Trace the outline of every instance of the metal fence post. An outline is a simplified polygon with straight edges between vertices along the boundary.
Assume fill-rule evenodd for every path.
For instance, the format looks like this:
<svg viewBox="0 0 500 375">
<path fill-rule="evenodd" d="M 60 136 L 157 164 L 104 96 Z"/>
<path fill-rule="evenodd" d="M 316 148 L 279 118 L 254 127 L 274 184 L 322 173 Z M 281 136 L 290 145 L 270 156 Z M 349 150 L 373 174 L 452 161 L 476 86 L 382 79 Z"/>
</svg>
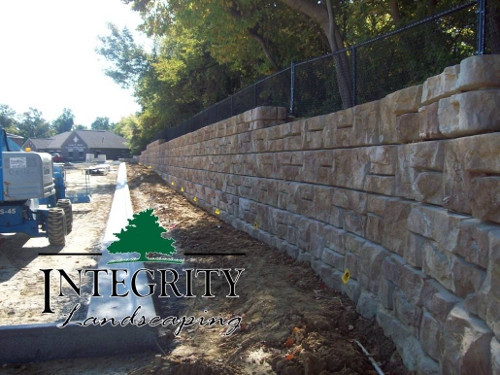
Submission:
<svg viewBox="0 0 500 375">
<path fill-rule="evenodd" d="M 478 6 L 477 15 L 478 28 L 477 33 L 477 48 L 476 55 L 483 55 L 485 52 L 485 32 L 486 26 L 485 28 L 486 8 L 486 0 L 478 0 L 477 2 Z"/>
<path fill-rule="evenodd" d="M 291 64 L 290 77 L 290 93 L 289 114 L 292 115 L 293 115 L 294 107 L 294 84 L 295 68 L 295 64 L 292 60 Z"/>
</svg>

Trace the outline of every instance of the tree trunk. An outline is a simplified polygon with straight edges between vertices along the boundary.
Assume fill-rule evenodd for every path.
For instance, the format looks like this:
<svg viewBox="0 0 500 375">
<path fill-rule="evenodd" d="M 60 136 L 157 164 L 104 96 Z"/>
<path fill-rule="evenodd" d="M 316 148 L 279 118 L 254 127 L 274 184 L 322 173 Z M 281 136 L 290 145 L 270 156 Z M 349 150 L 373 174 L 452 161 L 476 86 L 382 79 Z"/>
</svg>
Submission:
<svg viewBox="0 0 500 375">
<path fill-rule="evenodd" d="M 281 1 L 291 8 L 308 16 L 318 23 L 329 41 L 329 45 L 334 57 L 335 67 L 337 75 L 337 82 L 342 101 L 343 108 L 348 108 L 353 106 L 354 102 L 352 88 L 352 73 L 351 75 L 349 60 L 345 51 L 341 53 L 337 52 L 345 48 L 344 43 L 337 24 L 335 20 L 331 4 L 331 0 L 326 1 L 327 5 L 326 12 L 324 6 L 318 5 L 316 1 L 304 0 L 283 0 Z"/>
</svg>

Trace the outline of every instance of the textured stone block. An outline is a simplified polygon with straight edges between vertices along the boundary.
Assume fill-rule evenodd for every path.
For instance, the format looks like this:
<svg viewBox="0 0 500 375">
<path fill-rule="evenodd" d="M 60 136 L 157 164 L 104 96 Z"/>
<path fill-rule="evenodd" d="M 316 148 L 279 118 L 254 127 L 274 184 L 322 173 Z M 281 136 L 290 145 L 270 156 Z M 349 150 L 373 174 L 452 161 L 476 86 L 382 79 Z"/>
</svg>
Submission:
<svg viewBox="0 0 500 375">
<path fill-rule="evenodd" d="M 392 195 L 394 191 L 395 181 L 394 176 L 367 175 L 365 183 L 364 188 L 367 192 L 380 194 L 387 195 Z"/>
<path fill-rule="evenodd" d="M 489 177 L 479 177 L 473 178 L 471 186 L 470 199 L 472 214 L 475 217 L 482 220 L 491 222 L 500 223 L 500 176 L 491 176 Z"/>
<path fill-rule="evenodd" d="M 432 358 L 438 362 L 441 356 L 442 342 L 443 326 L 429 313 L 424 311 L 422 316 L 419 337 L 423 350 Z"/>
<path fill-rule="evenodd" d="M 489 232 L 489 262 L 485 280 L 478 294 L 478 315 L 485 320 L 487 324 L 494 332 L 497 339 L 500 340 L 500 255 L 500 230 L 497 230 Z"/>
<path fill-rule="evenodd" d="M 444 326 L 443 347 L 444 345 L 443 359 L 441 365 L 443 375 L 462 374 L 491 375 L 490 344 L 493 335 L 484 322 L 469 315 L 465 309 L 461 306 L 457 305 L 450 312 Z"/>
<path fill-rule="evenodd" d="M 411 304 L 416 305 L 421 305 L 421 294 L 423 290 L 425 282 L 428 278 L 425 274 L 418 270 L 412 268 L 407 265 L 400 268 L 401 272 L 400 281 L 397 285 L 401 290 L 406 298 Z"/>
<path fill-rule="evenodd" d="M 367 242 L 360 248 L 360 257 L 358 260 L 358 280 L 363 288 L 373 293 L 377 293 L 378 291 L 379 280 L 381 277 L 381 272 L 383 260 L 391 254 L 382 247 L 372 243 Z"/>
<path fill-rule="evenodd" d="M 403 255 L 407 240 L 408 231 L 407 230 L 407 221 L 412 208 L 412 204 L 406 201 L 397 199 L 393 200 L 388 200 L 384 212 L 384 235 L 382 241 L 382 245 L 388 249 L 400 255 Z"/>
<path fill-rule="evenodd" d="M 396 291 L 393 298 L 394 304 L 394 310 L 396 318 L 400 320 L 409 330 L 413 335 L 418 336 L 418 330 L 421 324 L 422 312 L 421 308 L 413 304 L 407 299 L 403 293 Z"/>
<path fill-rule="evenodd" d="M 390 337 L 394 342 L 403 361 L 408 370 L 413 371 L 417 371 L 417 369 L 423 369 L 418 373 L 427 374 L 439 374 L 439 370 L 435 363 L 426 356 L 418 340 L 405 325 L 395 318 L 393 314 L 381 306 L 378 307 L 376 318 L 377 322 L 383 329 L 386 335 Z"/>
<path fill-rule="evenodd" d="M 434 240 L 440 249 L 451 251 L 457 244 L 460 222 L 467 219 L 467 216 L 455 214 L 451 213 L 444 209 L 436 207 L 419 205 L 414 205 L 408 217 L 407 225 L 408 230 Z"/>
<path fill-rule="evenodd" d="M 357 149 L 351 149 L 335 150 L 333 154 L 332 165 L 332 178 L 335 182 L 334 185 L 358 190 L 363 190 L 365 178 L 370 164 L 369 158 L 365 149 L 361 148 Z"/>
<path fill-rule="evenodd" d="M 460 301 L 456 296 L 451 293 L 434 280 L 428 278 L 424 284 L 421 295 L 421 302 L 426 310 L 439 322 L 443 324 L 452 308 Z"/>
<path fill-rule="evenodd" d="M 473 179 L 482 177 L 486 174 L 494 175 L 498 175 L 500 170 L 500 159 L 498 156 L 498 151 L 500 143 L 500 133 L 489 134 L 466 137 L 446 142 L 445 151 L 444 176 L 444 193 L 443 206 L 451 210 L 458 212 L 471 214 L 471 195 Z M 476 210 L 479 210 L 478 205 L 481 201 L 476 202 Z M 482 186 L 478 184 L 478 189 Z"/>
<path fill-rule="evenodd" d="M 373 101 L 353 107 L 353 130 L 350 141 L 351 141 L 351 146 L 360 146 L 378 144 L 379 142 L 379 129 L 378 125 L 380 122 L 379 118 L 380 116 L 380 101 Z"/>
<path fill-rule="evenodd" d="M 362 290 L 356 305 L 356 310 L 359 314 L 365 318 L 370 319 L 376 316 L 377 310 L 377 299 L 376 295 L 365 290 Z"/>
<path fill-rule="evenodd" d="M 378 301 L 384 308 L 388 310 L 392 310 L 394 306 L 394 298 L 395 284 L 390 281 L 381 277 L 378 292 Z"/>
<path fill-rule="evenodd" d="M 440 251 L 436 246 L 429 246 L 425 248 L 424 253 L 423 265 L 422 269 L 424 273 L 431 276 L 446 288 L 452 291 L 454 290 L 454 282 L 452 272 L 452 257 L 449 253 Z"/>
<path fill-rule="evenodd" d="M 465 91 L 495 87 L 500 87 L 500 55 L 482 55 L 480 56 L 472 56 L 461 61 L 460 66 L 460 73 L 456 85 L 458 90 Z"/>
<path fill-rule="evenodd" d="M 407 245 L 404 247 L 403 256 L 410 266 L 414 267 L 417 269 L 422 269 L 423 263 L 424 249 L 428 246 L 433 246 L 430 243 L 431 240 L 411 232 L 409 232 L 407 238 Z"/>
<path fill-rule="evenodd" d="M 419 174 L 432 171 L 439 172 L 443 171 L 445 151 L 444 143 L 440 141 L 431 141 L 429 142 L 417 143 L 399 146 L 397 152 L 398 166 L 396 174 L 396 189 L 395 193 L 399 196 L 415 200 L 419 197 L 429 196 L 433 198 L 436 193 L 434 188 L 429 187 L 427 188 L 422 187 L 422 182 L 416 181 Z"/>
<path fill-rule="evenodd" d="M 473 91 L 456 94 L 448 98 L 441 99 L 439 103 L 438 115 L 439 123 L 439 130 L 445 137 L 456 137 L 500 130 L 500 89 L 493 90 L 489 90 Z"/>
<path fill-rule="evenodd" d="M 396 130 L 398 138 L 398 142 L 402 143 L 406 143 L 418 141 L 420 138 L 420 130 L 422 127 L 421 123 L 423 118 L 420 113 L 408 113 L 397 116 L 396 121 Z"/>
<path fill-rule="evenodd" d="M 328 265 L 338 270 L 339 271 L 344 272 L 345 259 L 344 255 L 336 252 L 327 248 L 323 250 L 321 260 Z"/>
<path fill-rule="evenodd" d="M 441 205 L 442 203 L 444 193 L 443 182 L 443 174 L 440 172 L 428 171 L 424 171 L 426 172 L 417 173 L 413 182 L 412 189 L 413 190 L 415 199 L 422 202 L 438 205 Z"/>
<path fill-rule="evenodd" d="M 456 65 L 449 67 L 445 68 L 443 72 L 440 74 L 429 78 L 424 82 L 422 92 L 422 104 L 426 105 L 435 102 L 444 97 L 446 97 L 457 92 L 457 80 L 459 77 L 460 69 L 460 65 Z"/>
<path fill-rule="evenodd" d="M 378 215 L 368 213 L 367 216 L 365 233 L 365 237 L 369 240 L 378 244 L 381 244 L 383 240 L 384 224 L 383 219 Z"/>
<path fill-rule="evenodd" d="M 497 339 L 493 337 L 491 341 L 490 347 L 491 363 L 492 366 L 491 371 L 492 374 L 500 374 L 500 343 Z"/>
<path fill-rule="evenodd" d="M 481 286 L 486 276 L 486 272 L 477 266 L 466 262 L 459 258 L 453 257 L 451 268 L 453 283 L 453 292 L 458 296 L 465 299 L 469 294 L 477 292 Z"/>
</svg>

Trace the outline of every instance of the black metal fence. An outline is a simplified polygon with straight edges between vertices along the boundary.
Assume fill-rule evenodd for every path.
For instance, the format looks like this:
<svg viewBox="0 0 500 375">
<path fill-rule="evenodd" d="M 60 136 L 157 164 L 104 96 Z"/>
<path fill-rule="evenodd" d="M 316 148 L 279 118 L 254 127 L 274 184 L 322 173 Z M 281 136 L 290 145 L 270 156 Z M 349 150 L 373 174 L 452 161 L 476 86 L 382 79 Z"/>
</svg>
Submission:
<svg viewBox="0 0 500 375">
<path fill-rule="evenodd" d="M 299 117 L 309 117 L 333 112 L 359 104 L 383 98 L 388 94 L 409 86 L 422 83 L 426 78 L 440 73 L 445 67 L 457 64 L 465 58 L 477 54 L 483 54 L 500 49 L 499 43 L 500 37 L 486 32 L 487 27 L 485 7 L 485 0 L 478 0 L 469 2 L 398 29 L 370 40 L 331 54 L 295 64 L 246 88 L 206 109 L 176 127 L 165 129 L 158 134 L 156 139 L 170 140 L 259 106 L 280 106 L 289 108 L 289 114 Z"/>
</svg>

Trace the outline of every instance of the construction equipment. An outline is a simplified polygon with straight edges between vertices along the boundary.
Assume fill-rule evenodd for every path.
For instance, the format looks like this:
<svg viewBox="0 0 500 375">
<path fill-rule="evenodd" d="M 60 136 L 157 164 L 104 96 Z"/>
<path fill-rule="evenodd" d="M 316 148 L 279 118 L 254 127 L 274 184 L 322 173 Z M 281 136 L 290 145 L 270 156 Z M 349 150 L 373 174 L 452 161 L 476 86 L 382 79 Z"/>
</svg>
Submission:
<svg viewBox="0 0 500 375">
<path fill-rule="evenodd" d="M 54 168 L 51 154 L 46 153 L 30 152 L 22 151 L 20 147 L 9 139 L 4 129 L 0 127 L 0 233 L 14 233 L 23 232 L 32 237 L 48 237 L 50 245 L 65 245 L 65 237 L 72 229 L 72 208 L 71 201 L 65 197 L 64 183 L 55 183 Z"/>
</svg>

